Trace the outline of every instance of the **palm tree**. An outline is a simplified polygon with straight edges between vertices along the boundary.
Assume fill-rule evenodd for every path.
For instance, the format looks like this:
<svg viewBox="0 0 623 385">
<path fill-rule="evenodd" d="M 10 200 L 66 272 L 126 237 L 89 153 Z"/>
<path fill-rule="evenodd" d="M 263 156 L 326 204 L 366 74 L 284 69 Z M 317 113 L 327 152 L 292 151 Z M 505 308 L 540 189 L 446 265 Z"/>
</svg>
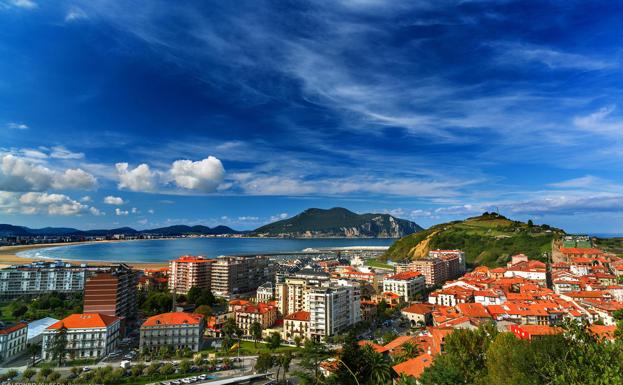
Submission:
<svg viewBox="0 0 623 385">
<path fill-rule="evenodd" d="M 415 377 L 409 376 L 402 374 L 399 379 L 396 380 L 395 385 L 417 385 L 417 381 L 416 381 Z"/>
<path fill-rule="evenodd" d="M 369 370 L 370 376 L 367 383 L 371 385 L 381 385 L 389 383 L 391 380 L 391 367 L 388 361 L 380 354 L 375 352 L 370 349 L 367 349 L 364 351 L 367 356 L 365 360 L 369 366 Z"/>
<path fill-rule="evenodd" d="M 402 347 L 402 352 L 398 359 L 399 362 L 403 362 L 413 358 L 417 357 L 421 352 L 419 348 L 416 344 L 410 342 L 406 342 Z"/>
</svg>

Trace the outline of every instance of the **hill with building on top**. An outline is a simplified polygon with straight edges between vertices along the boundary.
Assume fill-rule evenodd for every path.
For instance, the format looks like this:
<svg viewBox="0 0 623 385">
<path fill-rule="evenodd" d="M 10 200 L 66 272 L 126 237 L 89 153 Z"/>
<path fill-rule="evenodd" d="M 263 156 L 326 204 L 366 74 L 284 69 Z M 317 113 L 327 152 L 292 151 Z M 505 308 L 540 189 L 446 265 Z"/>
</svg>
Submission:
<svg viewBox="0 0 623 385">
<path fill-rule="evenodd" d="M 531 259 L 544 260 L 544 253 L 552 253 L 553 240 L 559 240 L 565 231 L 545 225 L 534 225 L 530 222 L 526 223 L 518 221 L 514 221 L 495 213 L 484 213 L 483 215 L 462 220 L 436 225 L 424 231 L 406 236 L 396 241 L 385 254 L 383 258 L 394 261 L 406 261 L 425 257 L 431 249 L 460 249 L 466 252 L 467 263 L 491 266 L 505 265 L 512 255 L 520 253 L 528 255 Z"/>
</svg>

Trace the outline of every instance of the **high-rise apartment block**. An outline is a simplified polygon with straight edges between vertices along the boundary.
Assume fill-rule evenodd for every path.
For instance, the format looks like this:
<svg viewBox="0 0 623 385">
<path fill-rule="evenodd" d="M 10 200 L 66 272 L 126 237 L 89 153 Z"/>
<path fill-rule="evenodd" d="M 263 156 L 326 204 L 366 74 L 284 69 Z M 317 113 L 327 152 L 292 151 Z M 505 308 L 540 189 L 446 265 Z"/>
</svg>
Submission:
<svg viewBox="0 0 623 385">
<path fill-rule="evenodd" d="M 274 278 L 274 267 L 271 263 L 269 258 L 261 256 L 226 256 L 216 258 L 212 266 L 211 285 L 211 289 L 214 294 L 225 297 L 230 297 L 250 292 L 255 290 L 267 281 L 272 281 Z"/>
<path fill-rule="evenodd" d="M 139 275 L 138 271 L 133 269 L 126 265 L 122 264 L 113 267 L 108 271 L 99 272 L 88 278 L 85 284 L 84 293 L 83 311 L 86 313 L 98 313 L 110 316 L 119 317 L 122 321 L 135 319 L 137 315 L 137 287 Z"/>
<path fill-rule="evenodd" d="M 308 294 L 309 310 L 310 315 L 309 332 L 310 338 L 320 340 L 326 337 L 332 336 L 361 320 L 360 305 L 360 297 L 359 288 L 352 286 L 339 286 L 333 285 L 328 287 L 321 287 L 310 290 Z"/>
<path fill-rule="evenodd" d="M 170 290 L 178 294 L 186 294 L 192 287 L 207 288 L 211 287 L 212 266 L 216 259 L 210 259 L 199 256 L 182 256 L 176 260 L 170 261 L 169 276 L 168 285 Z"/>
</svg>

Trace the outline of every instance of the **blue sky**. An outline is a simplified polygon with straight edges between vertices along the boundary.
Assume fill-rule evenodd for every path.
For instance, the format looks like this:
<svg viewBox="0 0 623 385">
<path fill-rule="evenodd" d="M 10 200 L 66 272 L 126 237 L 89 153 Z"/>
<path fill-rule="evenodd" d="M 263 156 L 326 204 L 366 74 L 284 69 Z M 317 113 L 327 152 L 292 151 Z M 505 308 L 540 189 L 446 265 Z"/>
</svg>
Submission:
<svg viewBox="0 0 623 385">
<path fill-rule="evenodd" d="M 73 226 L 86 229 L 127 225 L 140 228 L 179 224 L 223 224 L 244 230 L 314 207 L 342 206 L 358 212 L 388 212 L 426 226 L 494 210 L 514 218 L 552 224 L 576 232 L 623 232 L 623 188 L 622 15 L 623 2 L 442 1 L 401 2 L 374 0 L 298 2 L 256 1 L 74 1 L 0 0 L 0 222 L 32 226 Z"/>
</svg>

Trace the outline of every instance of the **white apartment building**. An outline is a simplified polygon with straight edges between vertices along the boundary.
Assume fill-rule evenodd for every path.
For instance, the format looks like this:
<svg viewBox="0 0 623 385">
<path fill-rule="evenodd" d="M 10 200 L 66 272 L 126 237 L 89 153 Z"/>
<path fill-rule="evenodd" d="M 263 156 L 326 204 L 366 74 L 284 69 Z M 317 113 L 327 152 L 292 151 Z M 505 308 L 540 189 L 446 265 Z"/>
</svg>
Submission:
<svg viewBox="0 0 623 385">
<path fill-rule="evenodd" d="M 324 282 L 328 282 L 329 278 L 328 274 L 320 272 L 311 271 L 304 269 L 290 277 L 286 277 L 284 282 L 276 284 L 275 295 L 279 311 L 283 316 L 300 311 L 309 311 L 309 306 L 307 293 L 314 288 L 320 287 Z"/>
<path fill-rule="evenodd" d="M 267 282 L 258 287 L 256 291 L 256 301 L 259 302 L 265 302 L 273 300 L 275 296 L 275 292 L 273 284 L 271 282 Z"/>
<path fill-rule="evenodd" d="M 210 288 L 211 284 L 212 264 L 216 261 L 213 259 L 208 259 L 201 256 L 183 256 L 175 260 L 170 261 L 169 277 L 168 284 L 170 290 L 178 294 L 186 294 L 192 287 L 205 288 Z"/>
<path fill-rule="evenodd" d="M 361 321 L 359 289 L 352 286 L 337 286 L 333 285 L 328 287 L 321 287 L 310 290 L 307 295 L 309 305 L 310 319 L 309 334 L 311 338 L 320 339 L 334 335 L 339 332 L 356 323 Z"/>
<path fill-rule="evenodd" d="M 23 322 L 8 326 L 0 327 L 0 363 L 8 362 L 23 352 L 27 345 L 27 339 L 28 325 Z"/>
<path fill-rule="evenodd" d="M 425 277 L 419 272 L 413 271 L 409 271 L 396 274 L 392 276 L 385 277 L 383 281 L 383 292 L 391 292 L 397 294 L 406 302 L 410 302 L 416 300 L 416 296 L 424 291 L 426 283 Z"/>
<path fill-rule="evenodd" d="M 60 321 L 57 322 L 47 328 L 43 333 L 42 356 L 43 360 L 50 360 L 53 358 L 51 350 L 55 339 L 60 329 L 65 327 L 67 343 L 66 350 L 67 352 L 66 359 L 83 359 L 103 357 L 116 349 L 120 338 L 120 332 L 121 322 L 120 318 L 97 313 L 84 313 L 82 314 L 73 314 Z"/>
</svg>

